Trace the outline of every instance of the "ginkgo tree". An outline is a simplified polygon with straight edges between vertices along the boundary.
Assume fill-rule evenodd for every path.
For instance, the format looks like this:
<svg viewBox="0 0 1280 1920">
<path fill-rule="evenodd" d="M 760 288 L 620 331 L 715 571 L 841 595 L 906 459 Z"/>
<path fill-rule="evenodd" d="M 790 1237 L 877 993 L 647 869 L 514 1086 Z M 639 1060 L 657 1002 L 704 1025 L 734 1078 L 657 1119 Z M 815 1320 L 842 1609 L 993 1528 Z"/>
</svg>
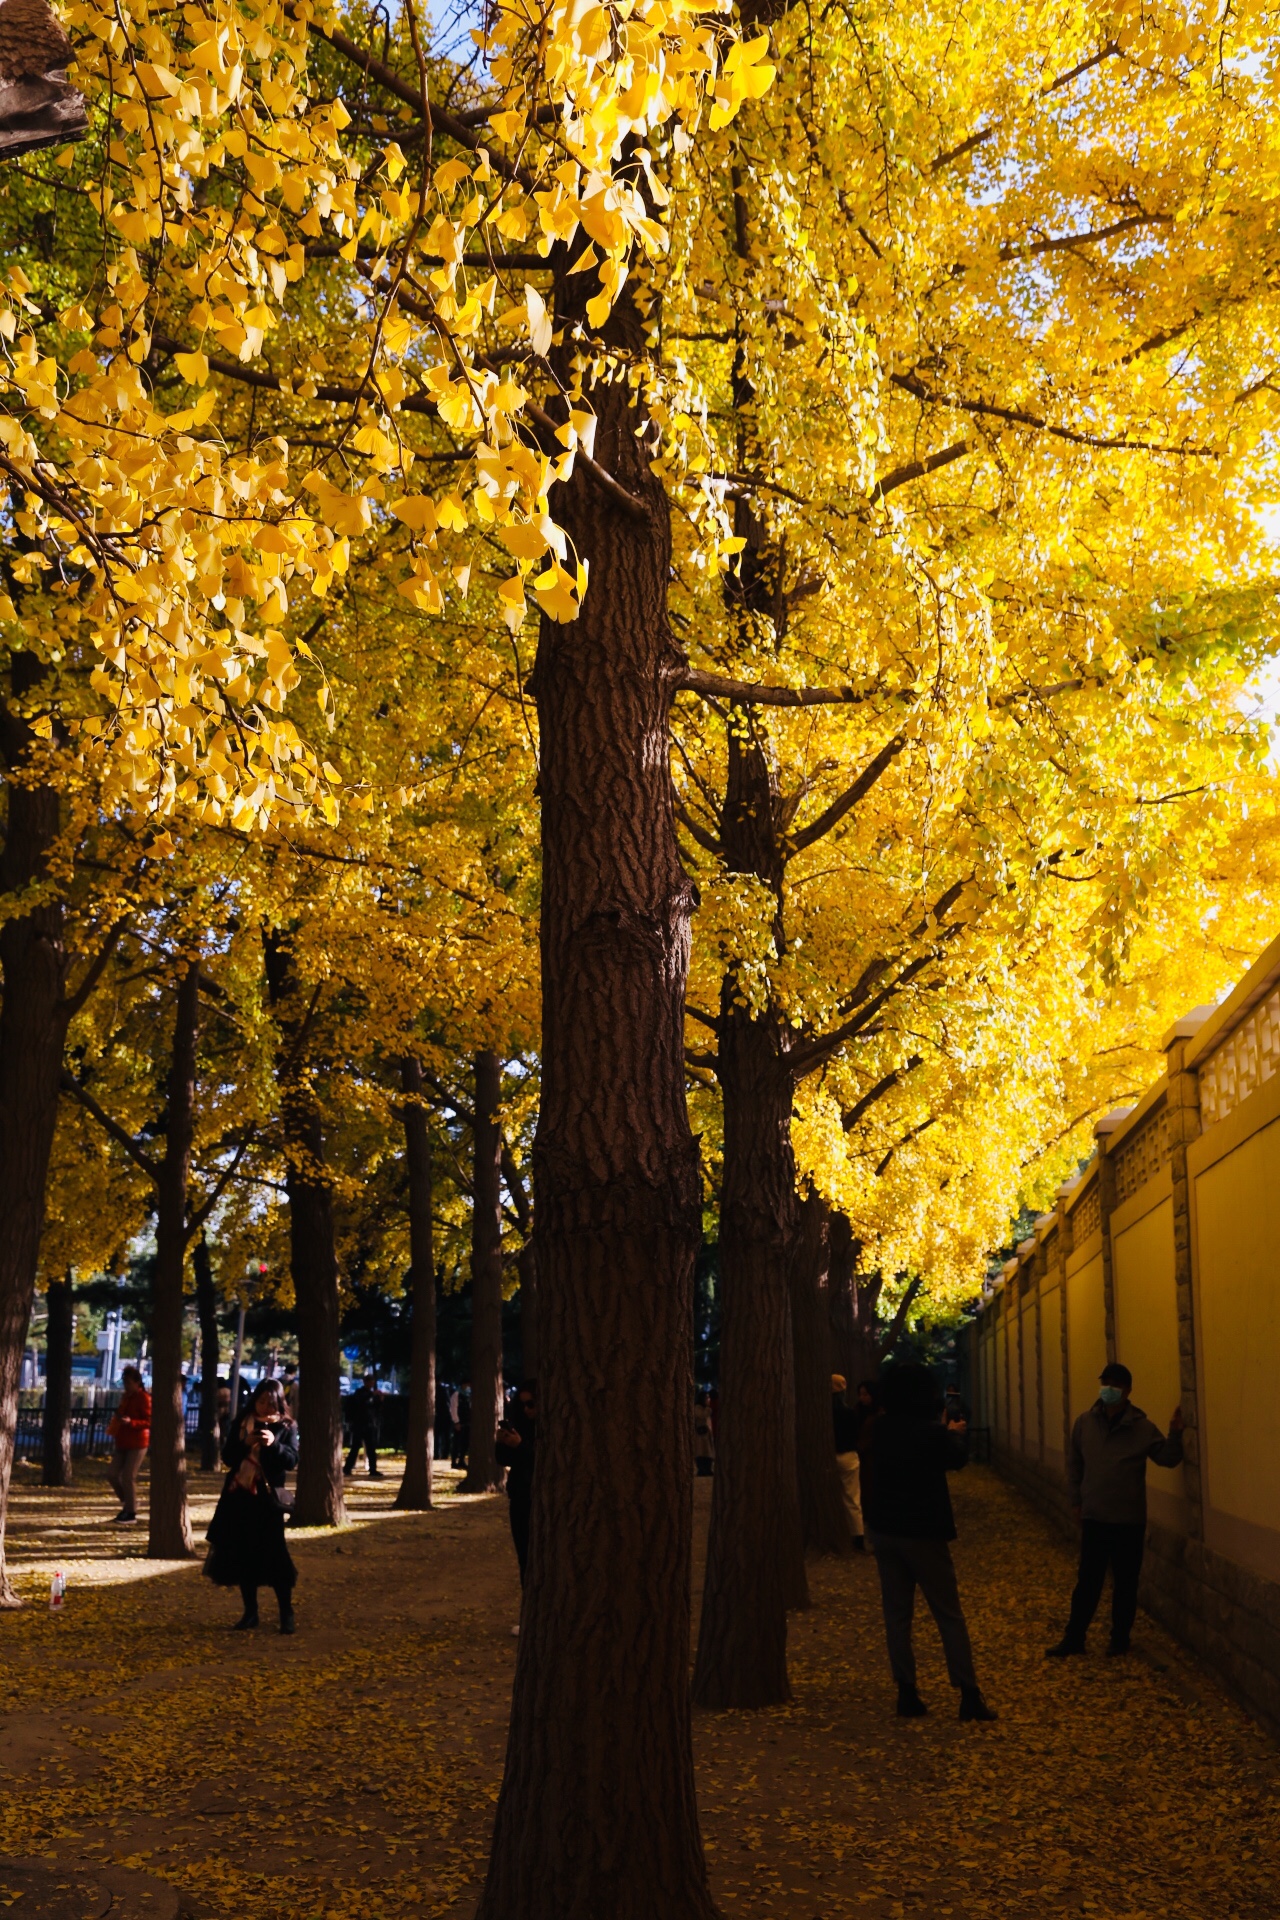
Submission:
<svg viewBox="0 0 1280 1920">
<path fill-rule="evenodd" d="M 1147 901 L 1167 889 L 1193 899 L 1205 823 L 1241 805 L 1267 738 L 1238 708 L 1251 677 L 1275 648 L 1274 551 L 1259 510 L 1274 490 L 1274 393 L 1265 373 L 1278 347 L 1269 156 L 1250 142 L 1275 62 L 1274 23 L 1264 9 L 1239 24 L 1247 59 L 1183 14 L 1052 6 L 1008 20 L 1002 9 L 938 10 L 926 22 L 878 7 L 814 17 L 797 7 L 775 25 L 778 84 L 713 143 L 675 167 L 673 256 L 662 284 L 663 341 L 703 391 L 742 554 L 720 597 L 709 593 L 694 539 L 675 602 L 704 710 L 678 728 L 676 775 L 684 828 L 710 882 L 720 974 L 694 997 L 693 1067 L 716 1074 L 725 1102 L 720 1210 L 722 1422 L 696 1687 L 704 1704 L 749 1705 L 785 1698 L 788 1509 L 786 1279 L 797 1206 L 789 1127 L 796 1084 L 851 1049 L 863 1066 L 847 1110 L 896 1084 L 923 1031 L 982 1007 L 1053 932 L 1061 967 L 1083 948 L 1116 965 Z"/>
</svg>

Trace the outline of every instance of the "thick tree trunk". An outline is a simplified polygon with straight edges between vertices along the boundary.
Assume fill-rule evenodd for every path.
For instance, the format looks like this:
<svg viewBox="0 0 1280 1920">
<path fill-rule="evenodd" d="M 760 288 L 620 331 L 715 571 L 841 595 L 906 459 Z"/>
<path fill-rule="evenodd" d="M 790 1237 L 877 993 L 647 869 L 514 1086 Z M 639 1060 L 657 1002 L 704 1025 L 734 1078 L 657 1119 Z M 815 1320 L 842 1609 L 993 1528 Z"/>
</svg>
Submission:
<svg viewBox="0 0 1280 1920">
<path fill-rule="evenodd" d="M 411 1347 L 406 1465 L 394 1505 L 401 1510 L 427 1510 L 433 1506 L 433 1465 L 436 1394 L 436 1282 L 433 1237 L 432 1153 L 428 1117 L 421 1101 L 423 1075 L 420 1060 L 408 1055 L 402 1061 L 402 1088 L 410 1098 L 400 1111 L 405 1135 L 409 1206 L 410 1242 Z"/>
<path fill-rule="evenodd" d="M 19 1604 L 5 1573 L 3 1534 L 13 1459 L 21 1366 L 35 1285 L 49 1160 L 56 1121 L 67 1014 L 64 1001 L 67 966 L 62 905 L 55 898 L 5 920 L 0 927 L 0 965 L 3 969 L 3 999 L 0 1005 L 0 1608 Z M 51 787 L 9 781 L 7 822 L 0 882 L 10 901 L 43 879 L 60 827 L 58 795 Z M 25 722 L 8 706 L 0 708 L 0 751 L 9 770 L 19 767 L 29 754 L 32 739 Z M 35 685 L 44 670 L 33 655 L 14 656 L 11 690 L 18 700 Z"/>
<path fill-rule="evenodd" d="M 498 1119 L 501 1090 L 501 1063 L 496 1053 L 484 1049 L 474 1056 L 473 1198 L 471 1252 L 471 1413 L 467 1471 L 458 1491 L 481 1494 L 499 1489 L 503 1479 L 494 1438 L 503 1403 L 501 1202 L 502 1138 Z"/>
<path fill-rule="evenodd" d="M 539 1435 L 532 1526 L 505 1772 L 480 1920 L 700 1920 L 712 1916 L 694 1794 L 688 1674 L 692 1525 L 692 1277 L 700 1230 L 697 1154 L 686 1111 L 682 1030 L 692 888 L 679 863 L 669 776 L 668 707 L 680 660 L 665 617 L 671 541 L 664 491 L 649 471 L 629 385 L 597 386 L 595 456 L 644 506 L 639 517 L 618 506 L 579 464 L 554 503 L 576 551 L 591 558 L 591 584 L 579 622 L 543 623 L 534 682 L 541 732 L 543 1041 L 541 1108 L 533 1155 L 539 1303 Z M 627 350 L 643 352 L 642 327 L 625 305 L 614 319 Z"/>
<path fill-rule="evenodd" d="M 168 1559 L 189 1556 L 194 1546 L 188 1513 L 181 1367 L 185 1261 L 187 1240 L 186 1209 L 195 1114 L 196 1053 L 199 1017 L 199 961 L 192 958 L 179 981 L 167 1096 L 166 1145 L 157 1185 L 157 1248 L 151 1328 L 152 1350 L 152 1409 L 148 1556 Z"/>
<path fill-rule="evenodd" d="M 202 1470 L 211 1471 L 218 1467 L 221 1441 L 218 1414 L 218 1373 L 220 1361 L 220 1342 L 217 1312 L 217 1299 L 207 1238 L 202 1230 L 193 1247 L 193 1263 L 196 1287 L 196 1303 L 200 1334 L 200 1363 L 201 1367 L 199 1432 Z"/>
<path fill-rule="evenodd" d="M 290 1205 L 290 1246 L 299 1350 L 298 1396 L 300 1447 L 293 1518 L 298 1526 L 340 1526 L 345 1524 L 340 1375 L 340 1308 L 332 1191 L 324 1172 L 324 1138 L 319 1113 L 299 1112 L 295 1107 L 286 1119 L 287 1189 Z"/>
<path fill-rule="evenodd" d="M 536 1237 L 530 1235 L 517 1256 L 517 1266 L 520 1277 L 520 1320 L 522 1377 L 527 1381 L 536 1380 L 538 1373 L 538 1265 Z"/>
<path fill-rule="evenodd" d="M 51 1487 L 65 1487 L 72 1482 L 70 1427 L 72 1396 L 72 1358 L 75 1316 L 72 1271 L 68 1269 L 66 1281 L 50 1281 L 46 1292 L 47 1314 L 45 1377 L 46 1385 L 42 1427 L 42 1484 Z"/>
<path fill-rule="evenodd" d="M 280 934 L 269 934 L 264 941 L 268 987 L 283 1037 L 277 1064 L 290 1217 L 290 1253 L 299 1349 L 298 1412 L 300 1447 L 293 1518 L 296 1525 L 337 1526 L 345 1524 L 340 1376 L 340 1306 L 332 1191 L 326 1170 L 322 1111 L 311 1078 L 307 1042 L 313 1007 L 303 1009 L 290 956 Z"/>
<path fill-rule="evenodd" d="M 785 1702 L 790 1696 L 786 1666 L 786 1612 L 795 1599 L 793 1566 L 799 1560 L 787 1273 L 798 1205 L 790 1144 L 791 1076 L 779 1058 L 776 1037 L 736 1002 L 731 980 L 723 993 L 718 1072 L 724 1099 L 724 1145 L 719 1244 L 721 1293 L 720 1395 L 715 1479 L 693 1698 L 699 1706 L 752 1708 Z"/>
<path fill-rule="evenodd" d="M 848 1554 L 851 1550 L 851 1538 L 835 1456 L 831 1403 L 832 1347 L 827 1301 L 828 1253 L 828 1213 L 821 1199 L 811 1191 L 800 1204 L 798 1227 L 790 1270 L 796 1415 L 796 1448 L 801 1520 L 805 1550 L 822 1554 Z"/>
<path fill-rule="evenodd" d="M 882 1285 L 880 1276 L 860 1276 L 857 1270 L 860 1249 L 846 1215 L 831 1213 L 829 1225 L 829 1312 L 836 1368 L 847 1377 L 851 1394 L 860 1382 L 877 1378 L 882 1352 L 883 1330 L 877 1314 Z"/>
<path fill-rule="evenodd" d="M 715 1481 L 694 1686 L 695 1702 L 707 1707 L 759 1707 L 787 1700 L 786 1611 L 807 1602 L 797 1487 L 788 1275 L 798 1211 L 790 1133 L 793 1079 L 786 1055 L 786 1023 L 770 1008 L 755 1018 L 732 971 L 722 985 L 717 1070 L 725 1112 L 719 1243 L 721 1302 L 720 1397 Z M 763 880 L 779 903 L 773 938 L 779 954 L 784 946 L 781 919 L 782 855 L 777 781 L 765 742 L 741 711 L 728 730 L 728 771 L 720 834 L 727 869 Z"/>
</svg>

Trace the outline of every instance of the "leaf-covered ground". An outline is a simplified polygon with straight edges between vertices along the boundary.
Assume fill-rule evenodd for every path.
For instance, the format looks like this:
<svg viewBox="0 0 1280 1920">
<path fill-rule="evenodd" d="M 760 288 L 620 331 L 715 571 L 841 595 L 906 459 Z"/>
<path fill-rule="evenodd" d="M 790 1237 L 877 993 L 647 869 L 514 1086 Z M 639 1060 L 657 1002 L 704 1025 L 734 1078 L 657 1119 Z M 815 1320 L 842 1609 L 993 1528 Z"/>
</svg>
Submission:
<svg viewBox="0 0 1280 1920">
<path fill-rule="evenodd" d="M 89 1468 L 69 1495 L 42 1492 L 24 1467 L 15 1488 L 13 1548 L 31 1607 L 0 1617 L 0 1854 L 121 1863 L 169 1881 L 201 1920 L 403 1919 L 471 1915 L 499 1778 L 518 1592 L 502 1501 L 460 1499 L 445 1475 L 441 1509 L 427 1517 L 391 1513 L 395 1482 L 354 1482 L 355 1526 L 340 1535 L 297 1535 L 299 1635 L 230 1635 L 236 1598 L 212 1590 L 195 1569 L 146 1562 L 140 1534 L 111 1535 L 101 1475 Z M 1024 1503 L 987 1473 L 974 1469 L 957 1483 L 961 1579 L 984 1685 L 1002 1717 L 995 1727 L 959 1727 L 929 1620 L 917 1630 L 929 1720 L 896 1722 L 885 1666 L 873 1564 L 863 1560 L 811 1567 L 814 1609 L 792 1621 L 793 1706 L 762 1714 L 699 1715 L 696 1729 L 703 1821 L 714 1884 L 727 1920 L 933 1915 L 1009 1920 L 1079 1912 L 1126 1920 L 1249 1920 L 1280 1912 L 1280 1758 L 1272 1741 L 1154 1626 L 1140 1619 L 1137 1656 L 1118 1664 L 1096 1655 L 1063 1668 L 1042 1658 L 1059 1627 L 1072 1572 L 1063 1547 Z M 68 1603 L 59 1616 L 44 1605 L 54 1563 L 69 1573 Z M 216 1481 L 197 1477 L 198 1517 L 208 1514 Z"/>
</svg>

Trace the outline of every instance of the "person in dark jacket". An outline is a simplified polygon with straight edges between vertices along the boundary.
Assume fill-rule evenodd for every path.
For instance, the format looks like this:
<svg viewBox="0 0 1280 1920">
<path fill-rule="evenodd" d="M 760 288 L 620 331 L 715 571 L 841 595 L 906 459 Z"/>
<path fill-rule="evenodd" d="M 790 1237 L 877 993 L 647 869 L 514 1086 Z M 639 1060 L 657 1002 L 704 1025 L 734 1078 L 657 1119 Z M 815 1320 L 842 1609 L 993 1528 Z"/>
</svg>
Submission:
<svg viewBox="0 0 1280 1920">
<path fill-rule="evenodd" d="M 536 1447 L 536 1384 L 532 1379 L 522 1382 L 508 1418 L 499 1425 L 496 1436 L 497 1446 L 502 1449 L 507 1471 L 506 1483 L 511 1531 L 519 1566 L 522 1588 L 525 1582 L 529 1547 L 533 1482 Z"/>
<path fill-rule="evenodd" d="M 369 1478 L 384 1478 L 377 1465 L 377 1447 L 379 1436 L 379 1407 L 381 1399 L 375 1374 L 371 1372 L 364 1375 L 362 1385 L 350 1398 L 347 1404 L 352 1440 L 343 1470 L 346 1477 L 352 1475 L 362 1447 L 367 1454 Z"/>
<path fill-rule="evenodd" d="M 223 1444 L 222 1457 L 229 1470 L 206 1536 L 211 1548 L 203 1572 L 217 1585 L 240 1588 L 245 1611 L 234 1629 L 244 1631 L 258 1626 L 257 1592 L 260 1585 L 272 1586 L 278 1601 L 281 1633 L 291 1634 L 296 1630 L 292 1594 L 298 1576 L 285 1540 L 285 1510 L 279 1495 L 288 1471 L 297 1465 L 298 1432 L 288 1413 L 280 1383 L 273 1379 L 262 1382 L 243 1416 L 233 1424 Z"/>
<path fill-rule="evenodd" d="M 897 1714 L 910 1718 L 928 1712 L 918 1691 L 912 1633 L 916 1586 L 920 1587 L 941 1635 L 950 1681 L 960 1692 L 959 1718 L 963 1721 L 991 1721 L 996 1718 L 979 1689 L 949 1546 L 956 1534 L 946 1474 L 963 1467 L 968 1457 L 965 1423 L 940 1424 L 941 1396 L 928 1368 L 907 1362 L 890 1368 L 880 1381 L 881 1412 L 867 1423 L 862 1436 L 863 1506 L 869 1541 L 877 1560 L 890 1664 L 898 1689 Z"/>
<path fill-rule="evenodd" d="M 1081 1528 L 1080 1562 L 1067 1628 L 1060 1642 L 1046 1651 L 1050 1659 L 1084 1654 L 1088 1629 L 1099 1603 L 1108 1568 L 1112 1574 L 1112 1624 L 1108 1655 L 1115 1658 L 1129 1652 L 1145 1543 L 1147 1462 L 1174 1469 L 1183 1459 L 1183 1414 L 1175 1408 L 1167 1436 L 1131 1402 L 1132 1376 L 1127 1366 L 1111 1362 L 1101 1371 L 1099 1400 L 1074 1423 L 1068 1467 L 1068 1481 L 1073 1513 Z"/>
</svg>

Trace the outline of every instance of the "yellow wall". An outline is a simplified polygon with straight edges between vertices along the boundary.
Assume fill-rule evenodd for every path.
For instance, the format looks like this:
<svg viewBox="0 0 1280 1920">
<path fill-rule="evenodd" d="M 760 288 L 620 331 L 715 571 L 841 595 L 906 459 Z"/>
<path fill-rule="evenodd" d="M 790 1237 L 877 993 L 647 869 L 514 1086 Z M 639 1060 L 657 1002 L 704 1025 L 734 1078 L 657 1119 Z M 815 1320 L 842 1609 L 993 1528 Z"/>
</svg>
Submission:
<svg viewBox="0 0 1280 1920">
<path fill-rule="evenodd" d="M 1036 1296 L 1033 1292 L 1024 1300 L 1022 1308 L 1022 1347 L 1024 1382 L 1024 1420 L 1023 1449 L 1029 1457 L 1038 1459 L 1040 1448 L 1038 1373 L 1036 1335 Z"/>
<path fill-rule="evenodd" d="M 1099 1373 L 1107 1361 L 1102 1257 L 1100 1251 L 1077 1271 L 1067 1276 L 1067 1304 L 1070 1416 L 1072 1422 L 1097 1399 Z"/>
<path fill-rule="evenodd" d="M 1226 1514 L 1268 1530 L 1280 1530 L 1280 1450 L 1275 1435 L 1280 1379 L 1280 1121 L 1259 1130 L 1197 1177 L 1196 1188 L 1198 1279 L 1197 1308 L 1209 1505 Z"/>
<path fill-rule="evenodd" d="M 1113 1277 L 1117 1357 L 1134 1373 L 1133 1399 L 1163 1428 L 1181 1396 L 1174 1259 L 1172 1199 L 1166 1199 L 1134 1225 L 1116 1236 L 1113 1243 Z"/>
<path fill-rule="evenodd" d="M 1058 1469 L 1063 1466 L 1063 1378 L 1061 1358 L 1060 1289 L 1056 1284 L 1041 1291 L 1041 1376 L 1043 1403 L 1044 1456 L 1046 1465 Z"/>
<path fill-rule="evenodd" d="M 1113 1238 L 1113 1283 L 1117 1357 L 1133 1372 L 1133 1399 L 1163 1431 L 1181 1398 L 1174 1255 L 1172 1198 L 1167 1198 Z M 1152 1468 L 1148 1469 L 1148 1500 L 1152 1518 L 1171 1526 L 1185 1528 L 1183 1469 Z"/>
</svg>

